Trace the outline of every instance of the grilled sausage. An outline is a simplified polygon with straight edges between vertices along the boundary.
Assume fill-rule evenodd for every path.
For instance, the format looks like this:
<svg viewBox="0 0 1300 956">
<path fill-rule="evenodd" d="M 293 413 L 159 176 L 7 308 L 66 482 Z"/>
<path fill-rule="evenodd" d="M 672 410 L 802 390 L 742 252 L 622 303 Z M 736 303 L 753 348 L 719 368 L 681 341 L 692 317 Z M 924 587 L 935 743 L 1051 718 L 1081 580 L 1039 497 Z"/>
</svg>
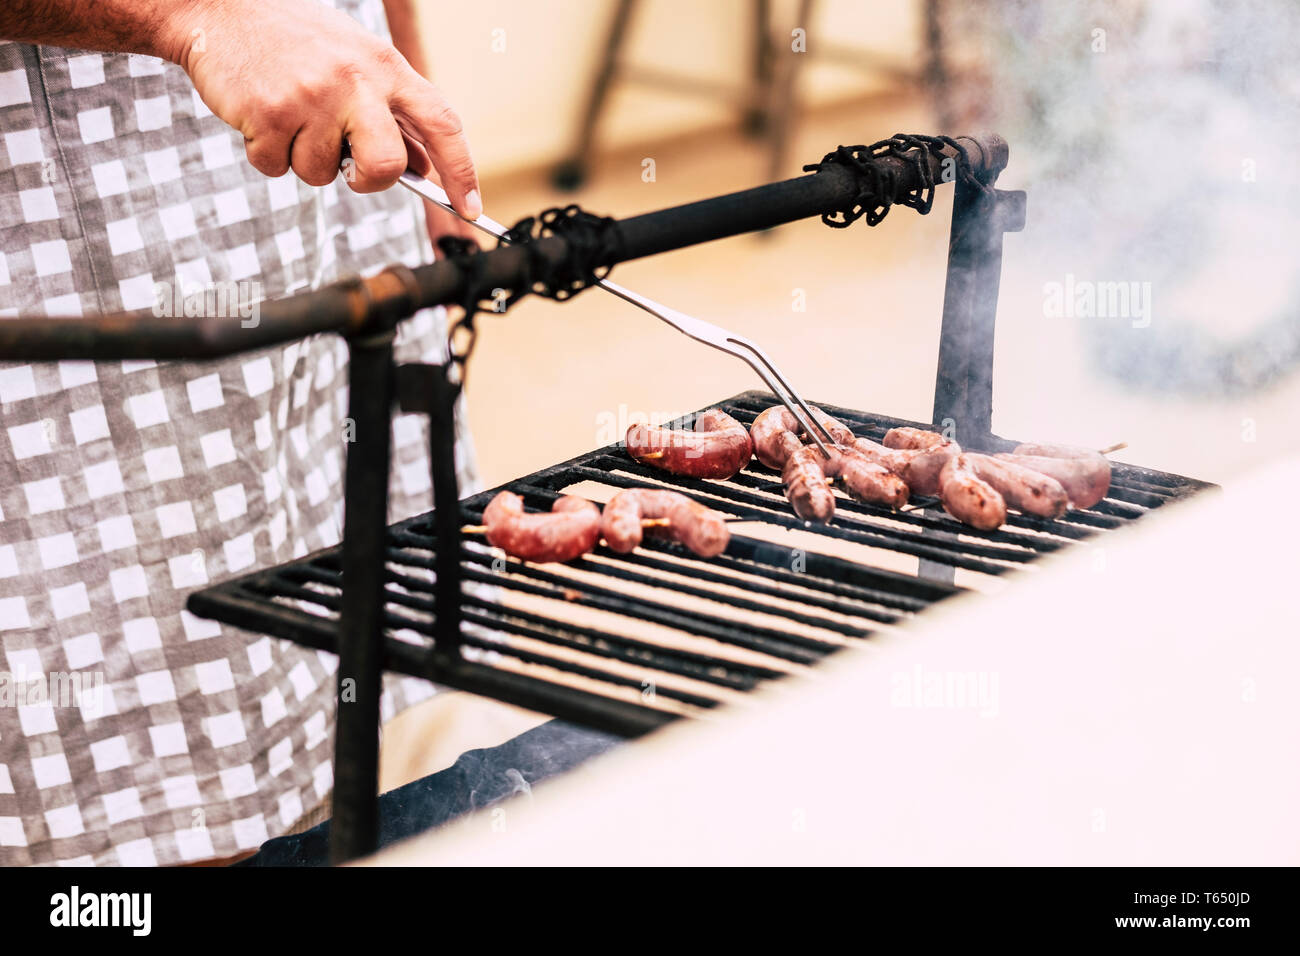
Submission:
<svg viewBox="0 0 1300 956">
<path fill-rule="evenodd" d="M 1100 452 L 1095 449 L 1067 445 L 1048 443 L 1022 443 L 1013 450 L 1016 455 L 1037 456 L 1066 459 L 1071 459 L 1075 458 L 1089 460 L 1098 459 L 1107 460 Z"/>
<path fill-rule="evenodd" d="M 934 447 L 948 440 L 941 434 L 928 430 L 909 427 L 896 427 L 888 430 L 883 438 L 883 443 L 886 447 L 896 449 L 926 449 Z"/>
<path fill-rule="evenodd" d="M 941 473 L 941 500 L 946 511 L 959 520 L 980 530 L 993 530 L 1001 526 L 1006 520 L 1006 503 L 1002 495 L 976 473 L 968 455 L 962 454 L 951 457 L 946 461 Z"/>
<path fill-rule="evenodd" d="M 968 454 L 969 464 L 979 477 L 994 487 L 1003 497 L 1008 505 L 1026 514 L 1049 518 L 1058 518 L 1069 509 L 1069 498 L 1060 482 L 1049 476 L 1014 463 L 980 454 Z"/>
<path fill-rule="evenodd" d="M 803 520 L 828 523 L 835 512 L 835 497 L 825 480 L 827 476 L 823 466 L 826 461 L 815 446 L 803 446 L 791 454 L 783 470 L 782 480 L 785 486 L 785 493 L 797 516 Z"/>
<path fill-rule="evenodd" d="M 790 456 L 783 473 L 787 497 L 799 517 L 807 521 L 829 522 L 834 513 L 834 497 L 825 479 L 838 477 L 851 497 L 860 501 L 896 508 L 906 503 L 909 493 L 906 483 L 895 474 L 848 446 L 830 446 L 831 456 L 827 459 L 815 445 L 803 446 Z"/>
<path fill-rule="evenodd" d="M 1072 506 L 1079 509 L 1091 508 L 1103 499 L 1108 492 L 1111 478 L 1111 469 L 1109 461 L 1099 454 L 1090 457 L 1072 458 L 1063 458 L 1033 455 L 1003 453 L 994 457 L 1030 469 L 1053 478 L 1063 486 Z"/>
<path fill-rule="evenodd" d="M 576 496 L 562 496 L 554 502 L 550 513 L 524 513 L 522 497 L 512 492 L 502 491 L 495 496 L 484 511 L 483 518 L 488 542 L 523 560 L 537 562 L 568 561 L 590 551 L 595 545 L 600 533 L 600 512 L 590 501 Z"/>
<path fill-rule="evenodd" d="M 682 494 L 670 490 L 642 488 L 623 490 L 614 495 L 605 506 L 601 520 L 601 532 L 610 548 L 619 553 L 629 553 L 641 543 L 643 536 L 642 519 L 669 519 L 667 527 L 651 529 L 681 543 L 700 557 L 712 557 L 722 553 L 729 543 L 730 532 L 722 514 L 701 504 Z"/>
<path fill-rule="evenodd" d="M 900 477 L 884 466 L 873 461 L 851 446 L 836 446 L 831 449 L 834 457 L 829 461 L 824 460 L 823 468 L 828 477 L 839 477 L 846 491 L 855 499 L 863 502 L 897 508 L 906 504 L 910 493 L 908 484 Z"/>
<path fill-rule="evenodd" d="M 625 436 L 628 453 L 639 462 L 680 476 L 721 479 L 731 478 L 749 462 L 753 452 L 753 445 L 749 433 L 741 423 L 720 409 L 713 408 L 701 413 L 696 419 L 694 431 L 675 430 L 641 424 L 632 425 Z"/>
<path fill-rule="evenodd" d="M 850 429 L 842 423 L 815 406 L 810 406 L 814 420 L 822 426 L 835 444 L 840 445 L 850 445 L 856 437 Z"/>
<path fill-rule="evenodd" d="M 792 454 L 803 444 L 812 440 L 802 430 L 795 416 L 782 404 L 763 410 L 755 419 L 750 430 L 755 456 L 769 468 L 782 469 Z M 849 445 L 855 437 L 849 428 L 814 406 L 810 406 L 816 421 L 824 427 L 835 444 Z"/>
<path fill-rule="evenodd" d="M 932 496 L 940 494 L 940 474 L 948 459 L 961 453 L 961 448 L 954 442 L 944 440 L 928 448 L 918 449 L 896 449 L 883 446 L 865 438 L 857 438 L 850 446 L 874 462 L 888 469 L 905 481 L 913 495 Z"/>
<path fill-rule="evenodd" d="M 781 404 L 762 411 L 755 419 L 750 430 L 755 455 L 762 464 L 772 469 L 782 469 L 792 454 L 802 446 L 798 436 L 799 426 L 794 416 Z"/>
</svg>

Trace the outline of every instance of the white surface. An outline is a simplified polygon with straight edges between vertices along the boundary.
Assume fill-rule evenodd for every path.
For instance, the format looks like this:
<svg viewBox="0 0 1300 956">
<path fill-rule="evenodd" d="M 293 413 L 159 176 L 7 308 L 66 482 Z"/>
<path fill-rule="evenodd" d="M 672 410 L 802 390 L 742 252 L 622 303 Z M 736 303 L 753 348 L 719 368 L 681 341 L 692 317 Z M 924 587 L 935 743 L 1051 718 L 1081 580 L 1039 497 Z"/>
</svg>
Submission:
<svg viewBox="0 0 1300 956">
<path fill-rule="evenodd" d="M 730 713 L 713 725 L 681 724 L 607 756 L 506 806 L 409 842 L 375 859 L 390 864 L 696 864 L 712 863 L 1049 864 L 1294 864 L 1300 861 L 1300 769 L 1297 765 L 1300 658 L 1300 617 L 1295 596 L 1300 519 L 1289 502 L 1300 482 L 1300 460 L 1293 460 L 1211 496 L 1164 511 L 1094 547 L 1078 547 L 1017 577 L 998 597 L 955 600 L 924 615 L 914 628 L 833 660 L 811 682 L 775 687 L 748 713 Z M 984 673 L 988 695 L 983 707 L 908 707 L 898 701 L 920 674 Z"/>
</svg>

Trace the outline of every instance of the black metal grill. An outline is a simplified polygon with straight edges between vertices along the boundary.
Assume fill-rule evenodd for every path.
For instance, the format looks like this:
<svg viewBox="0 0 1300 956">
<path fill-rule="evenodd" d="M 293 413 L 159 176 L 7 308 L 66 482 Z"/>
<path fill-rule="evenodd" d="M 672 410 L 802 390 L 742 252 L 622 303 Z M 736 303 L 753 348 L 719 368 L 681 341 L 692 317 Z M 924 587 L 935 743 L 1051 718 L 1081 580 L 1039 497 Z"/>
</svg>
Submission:
<svg viewBox="0 0 1300 956">
<path fill-rule="evenodd" d="M 459 650 L 437 653 L 434 576 L 437 535 L 432 512 L 394 525 L 387 535 L 385 664 L 388 668 L 542 710 L 626 735 L 636 735 L 682 715 L 698 715 L 769 680 L 802 671 L 839 648 L 866 641 L 875 631 L 905 622 L 931 604 L 1108 529 L 1119 527 L 1170 501 L 1209 486 L 1192 479 L 1117 463 L 1108 497 L 1094 507 L 1049 520 L 1012 513 L 1003 529 L 985 533 L 958 523 L 936 506 L 897 511 L 840 498 L 833 524 L 809 527 L 794 516 L 782 493 L 779 475 L 755 462 L 731 481 L 674 477 L 635 462 L 616 443 L 502 486 L 522 495 L 530 508 L 548 510 L 553 500 L 570 489 L 599 501 L 623 487 L 670 485 L 736 520 L 729 549 L 717 559 L 700 559 L 667 541 L 650 541 L 632 554 L 619 555 L 603 547 L 566 565 L 522 563 L 467 537 L 461 547 L 463 629 Z M 341 599 L 341 547 L 207 589 L 190 599 L 193 612 L 327 650 L 336 650 Z M 878 440 L 889 427 L 916 423 L 830 406 L 821 406 L 861 435 Z M 744 423 L 777 400 L 767 393 L 747 392 L 719 404 Z M 475 524 L 498 487 L 462 502 L 462 521 Z"/>
<path fill-rule="evenodd" d="M 339 654 L 332 859 L 340 863 L 376 847 L 380 676 L 384 667 L 624 734 L 639 734 L 685 714 L 697 716 L 767 680 L 804 670 L 825 655 L 898 624 L 932 603 L 1092 534 L 1123 524 L 1206 484 L 1130 466 L 1116 466 L 1111 496 L 1095 508 L 1050 522 L 1014 514 L 1003 529 L 982 534 L 930 507 L 896 513 L 844 500 L 832 526 L 806 528 L 789 512 L 775 474 L 756 465 L 727 483 L 673 478 L 642 467 L 612 445 L 510 484 L 538 509 L 571 487 L 597 500 L 615 488 L 652 483 L 676 487 L 738 520 L 728 553 L 703 562 L 659 541 L 624 557 L 601 550 L 565 566 L 534 566 L 492 555 L 482 542 L 463 539 L 462 522 L 476 521 L 494 490 L 460 502 L 454 464 L 454 409 L 465 352 L 455 351 L 448 365 L 395 364 L 393 346 L 397 323 L 423 307 L 460 303 L 467 319 L 492 290 L 510 290 L 510 301 L 536 289 L 538 276 L 583 275 L 622 262 L 814 216 L 840 223 L 865 211 L 873 223 L 894 203 L 927 212 L 938 184 L 954 184 L 953 209 L 932 421 L 955 429 L 963 445 L 991 452 L 1009 447 L 991 432 L 994 335 L 1004 234 L 1024 228 L 1027 195 L 994 187 L 1010 156 L 1006 142 L 993 133 L 955 139 L 899 135 L 871 146 L 836 150 L 811 175 L 619 220 L 607 248 L 559 235 L 409 269 L 401 267 L 264 304 L 255 328 L 214 316 L 179 323 L 144 311 L 78 318 L 27 317 L 0 322 L 0 355 L 9 360 L 210 359 L 324 332 L 340 332 L 349 342 L 349 419 L 357 426 L 347 454 L 343 545 L 191 595 L 192 612 Z M 384 527 L 393 404 L 429 417 L 435 511 L 391 528 Z M 899 420 L 824 406 L 862 435 L 877 438 Z M 774 398 L 750 391 L 722 405 L 746 423 Z"/>
</svg>

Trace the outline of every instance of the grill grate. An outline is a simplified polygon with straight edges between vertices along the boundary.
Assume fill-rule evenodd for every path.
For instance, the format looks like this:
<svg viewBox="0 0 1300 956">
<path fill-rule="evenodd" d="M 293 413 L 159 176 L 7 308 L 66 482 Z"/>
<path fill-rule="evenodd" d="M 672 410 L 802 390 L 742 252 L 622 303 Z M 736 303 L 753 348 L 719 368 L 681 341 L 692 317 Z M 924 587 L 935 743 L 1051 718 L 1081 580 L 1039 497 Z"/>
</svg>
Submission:
<svg viewBox="0 0 1300 956">
<path fill-rule="evenodd" d="M 756 462 L 729 482 L 679 478 L 642 466 L 613 444 L 505 485 L 522 496 L 530 508 L 548 510 L 553 499 L 570 490 L 602 502 L 620 488 L 653 485 L 676 488 L 737 520 L 727 553 L 706 561 L 669 542 L 650 541 L 633 553 L 620 556 L 603 547 L 566 565 L 530 565 L 469 539 L 462 546 L 463 641 L 458 654 L 435 648 L 433 573 L 437 543 L 432 512 L 392 526 L 387 537 L 385 667 L 631 735 L 681 716 L 699 716 L 771 679 L 807 672 L 820 658 L 905 622 L 937 601 L 968 589 L 996 589 L 998 577 L 1061 548 L 1133 521 L 1152 509 L 1210 486 L 1203 482 L 1116 463 L 1110 493 L 1097 507 L 1053 521 L 1015 514 L 998 531 L 982 532 L 961 525 L 936 506 L 899 512 L 840 498 L 833 524 L 807 527 L 793 515 L 780 490 L 780 476 Z M 336 547 L 193 594 L 189 609 L 198 614 L 330 651 L 337 650 L 341 549 Z M 878 440 L 889 427 L 919 424 L 822 405 L 857 433 Z M 745 392 L 719 405 L 747 425 L 776 399 L 764 392 Z M 477 523 L 495 488 L 462 501 L 464 522 Z M 1009 449 L 1013 443 L 994 438 L 990 451 Z"/>
</svg>

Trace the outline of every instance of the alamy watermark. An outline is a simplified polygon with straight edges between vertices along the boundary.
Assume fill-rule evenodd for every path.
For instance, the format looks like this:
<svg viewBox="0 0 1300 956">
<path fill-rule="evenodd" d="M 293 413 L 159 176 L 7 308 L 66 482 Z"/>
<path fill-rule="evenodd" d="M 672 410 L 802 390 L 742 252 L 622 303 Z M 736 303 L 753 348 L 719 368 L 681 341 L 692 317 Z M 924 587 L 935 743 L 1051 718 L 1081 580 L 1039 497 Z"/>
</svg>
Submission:
<svg viewBox="0 0 1300 956">
<path fill-rule="evenodd" d="M 262 283 L 252 280 L 210 282 L 206 284 L 158 282 L 154 284 L 153 314 L 157 317 L 182 318 L 214 317 L 219 318 L 239 318 L 243 328 L 256 328 L 260 322 L 260 304 L 264 297 Z"/>
<path fill-rule="evenodd" d="M 998 713 L 999 678 L 997 672 L 977 671 L 927 670 L 917 665 L 909 672 L 897 671 L 892 676 L 891 704 L 896 707 L 923 709 L 969 709 L 978 711 L 981 717 L 996 717 Z"/>
<path fill-rule="evenodd" d="M 1128 318 L 1134 328 L 1150 327 L 1152 316 L 1152 284 L 1148 281 L 1098 281 L 1077 279 L 1072 273 L 1067 273 L 1063 282 L 1051 281 L 1044 284 L 1044 315 L 1048 318 Z"/>
<path fill-rule="evenodd" d="M 28 707 L 43 704 L 59 707 L 79 707 L 89 716 L 97 716 L 103 713 L 104 699 L 105 673 L 101 671 L 89 672 L 49 672 L 29 676 L 24 672 L 0 672 L 0 707 Z"/>
</svg>

